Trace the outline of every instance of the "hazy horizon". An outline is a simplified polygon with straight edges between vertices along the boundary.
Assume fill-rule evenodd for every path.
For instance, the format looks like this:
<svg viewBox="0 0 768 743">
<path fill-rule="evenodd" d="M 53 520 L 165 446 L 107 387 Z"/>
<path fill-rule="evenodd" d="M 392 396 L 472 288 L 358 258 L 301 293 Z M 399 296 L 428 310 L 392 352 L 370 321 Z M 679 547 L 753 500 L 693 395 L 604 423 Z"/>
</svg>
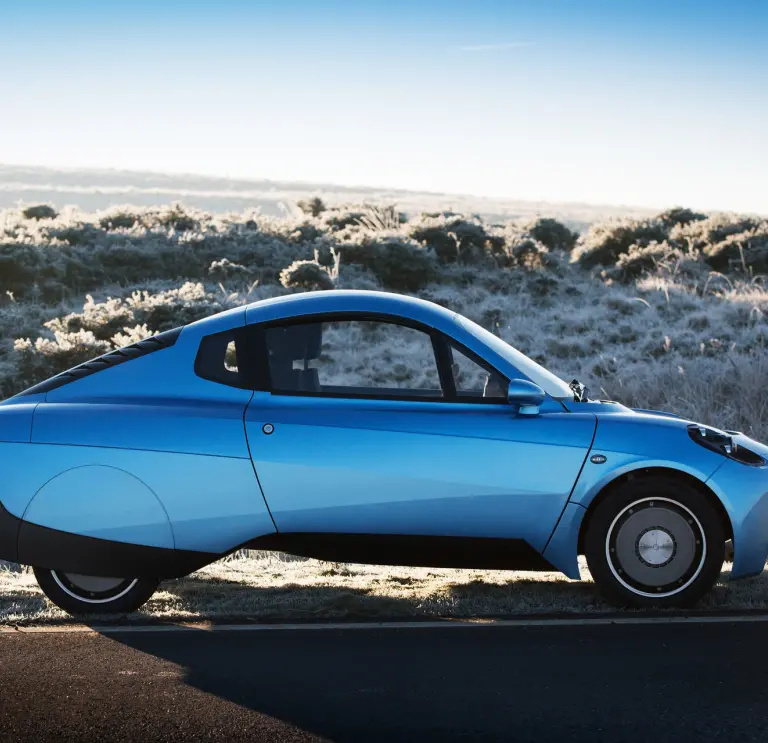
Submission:
<svg viewBox="0 0 768 743">
<path fill-rule="evenodd" d="M 60 209 L 70 206 L 89 212 L 104 210 L 118 205 L 157 206 L 177 201 L 189 206 L 211 212 L 243 211 L 257 209 L 266 215 L 279 216 L 294 211 L 299 200 L 319 196 L 330 206 L 352 203 L 394 204 L 402 211 L 412 215 L 422 212 L 453 211 L 476 214 L 491 221 L 503 221 L 544 216 L 561 219 L 574 229 L 582 230 L 594 221 L 612 217 L 647 217 L 660 210 L 653 207 L 590 204 L 582 202 L 555 202 L 491 198 L 472 195 L 294 181 L 259 179 L 228 179 L 189 173 L 165 173 L 119 169 L 48 168 L 0 164 L 0 208 L 12 208 L 40 203 L 49 203 Z"/>
</svg>

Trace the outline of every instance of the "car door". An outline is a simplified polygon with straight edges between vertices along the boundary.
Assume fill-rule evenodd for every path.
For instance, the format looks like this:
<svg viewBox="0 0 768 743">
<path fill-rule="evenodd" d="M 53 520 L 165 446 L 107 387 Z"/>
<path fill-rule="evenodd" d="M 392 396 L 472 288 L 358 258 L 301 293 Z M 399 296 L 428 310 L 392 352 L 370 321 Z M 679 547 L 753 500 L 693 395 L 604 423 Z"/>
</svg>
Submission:
<svg viewBox="0 0 768 743">
<path fill-rule="evenodd" d="M 507 380 L 477 357 L 429 328 L 377 318 L 346 316 L 342 318 L 306 319 L 263 329 L 263 351 L 269 359 L 270 391 L 256 391 L 247 409 L 245 421 L 251 455 L 264 495 L 280 533 L 308 533 L 517 538 L 542 551 L 565 505 L 589 449 L 595 426 L 595 417 L 568 413 L 555 400 L 547 400 L 537 416 L 519 416 L 506 400 Z"/>
</svg>

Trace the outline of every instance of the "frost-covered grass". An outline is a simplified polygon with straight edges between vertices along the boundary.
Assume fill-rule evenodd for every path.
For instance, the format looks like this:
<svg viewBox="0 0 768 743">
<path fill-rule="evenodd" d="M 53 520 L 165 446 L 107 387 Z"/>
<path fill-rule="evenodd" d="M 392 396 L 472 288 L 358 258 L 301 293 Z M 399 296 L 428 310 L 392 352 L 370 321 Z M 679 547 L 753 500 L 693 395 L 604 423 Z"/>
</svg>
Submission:
<svg viewBox="0 0 768 743">
<path fill-rule="evenodd" d="M 352 565 L 289 559 L 278 554 L 254 553 L 247 556 L 215 563 L 185 578 L 163 583 L 158 591 L 142 609 L 127 618 L 132 621 L 160 620 L 185 621 L 202 619 L 280 621 L 334 619 L 362 619 L 508 617 L 538 614 L 608 613 L 616 610 L 600 598 L 582 561 L 582 581 L 572 581 L 559 574 L 512 571 L 491 571 Z M 0 625 L 44 624 L 71 621 L 71 617 L 48 602 L 37 587 L 31 571 L 14 572 L 0 569 Z M 731 583 L 727 581 L 730 564 L 725 564 L 722 579 L 697 607 L 698 610 L 768 610 L 768 575 Z M 103 619 L 117 619 L 104 614 Z"/>
</svg>

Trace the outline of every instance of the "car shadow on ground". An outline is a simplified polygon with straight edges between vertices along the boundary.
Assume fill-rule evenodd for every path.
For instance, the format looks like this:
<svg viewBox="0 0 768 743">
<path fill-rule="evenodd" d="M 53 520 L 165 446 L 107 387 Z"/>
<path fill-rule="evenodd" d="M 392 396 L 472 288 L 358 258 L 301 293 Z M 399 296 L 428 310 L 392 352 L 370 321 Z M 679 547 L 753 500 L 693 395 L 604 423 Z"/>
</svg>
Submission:
<svg viewBox="0 0 768 743">
<path fill-rule="evenodd" d="M 528 683 L 527 670 L 515 664 L 515 651 L 487 636 L 471 648 L 454 646 L 455 630 L 416 630 L 417 636 L 395 629 L 369 631 L 329 629 L 307 631 L 269 630 L 250 632 L 221 632 L 192 629 L 171 633 L 104 634 L 104 639 L 179 667 L 182 684 L 253 712 L 254 734 L 263 715 L 283 728 L 285 740 L 304 739 L 300 732 L 332 741 L 384 741 L 405 739 L 436 740 L 474 739 L 474 732 L 492 733 L 492 740 L 510 740 L 519 715 L 526 715 L 523 706 L 513 701 L 510 709 L 500 711 L 498 676 L 503 674 L 521 684 Z M 566 724 L 550 719 L 548 733 Z M 227 725 L 226 711 L 218 723 Z M 479 693 L 478 684 L 489 691 Z"/>
</svg>

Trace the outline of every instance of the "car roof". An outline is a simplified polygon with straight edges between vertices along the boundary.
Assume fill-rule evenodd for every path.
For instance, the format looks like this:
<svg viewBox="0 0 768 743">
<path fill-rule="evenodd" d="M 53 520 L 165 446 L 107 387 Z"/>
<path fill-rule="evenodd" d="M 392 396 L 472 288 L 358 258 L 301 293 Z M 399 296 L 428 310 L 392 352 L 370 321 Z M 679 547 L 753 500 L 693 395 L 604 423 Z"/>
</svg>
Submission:
<svg viewBox="0 0 768 743">
<path fill-rule="evenodd" d="M 246 306 L 246 323 L 261 322 L 273 319 L 313 314 L 353 311 L 358 312 L 374 312 L 409 317 L 430 324 L 430 318 L 440 321 L 452 320 L 456 313 L 429 301 L 390 292 L 359 290 L 328 290 L 293 294 L 260 301 Z"/>
</svg>

